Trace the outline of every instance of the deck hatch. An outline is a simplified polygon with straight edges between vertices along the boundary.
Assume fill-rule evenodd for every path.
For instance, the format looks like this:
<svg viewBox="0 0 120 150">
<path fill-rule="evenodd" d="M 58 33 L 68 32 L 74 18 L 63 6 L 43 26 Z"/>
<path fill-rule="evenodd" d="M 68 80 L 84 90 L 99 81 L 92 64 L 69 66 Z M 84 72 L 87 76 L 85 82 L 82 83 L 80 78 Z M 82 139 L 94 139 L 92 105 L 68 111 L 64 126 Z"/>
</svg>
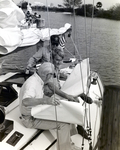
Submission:
<svg viewBox="0 0 120 150">
<path fill-rule="evenodd" d="M 13 146 L 15 146 L 23 136 L 24 135 L 19 132 L 15 131 L 11 137 L 7 140 L 7 143 Z"/>
</svg>

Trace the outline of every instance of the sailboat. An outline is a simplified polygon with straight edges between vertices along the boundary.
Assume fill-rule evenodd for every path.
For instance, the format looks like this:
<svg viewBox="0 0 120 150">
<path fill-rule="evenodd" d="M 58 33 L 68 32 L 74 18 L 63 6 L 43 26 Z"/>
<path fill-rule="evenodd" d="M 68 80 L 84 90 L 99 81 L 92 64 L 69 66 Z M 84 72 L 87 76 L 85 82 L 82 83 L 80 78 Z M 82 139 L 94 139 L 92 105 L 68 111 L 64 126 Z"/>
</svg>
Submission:
<svg viewBox="0 0 120 150">
<path fill-rule="evenodd" d="M 98 143 L 102 111 L 102 104 L 98 103 L 102 100 L 104 91 L 104 87 L 99 74 L 95 71 L 91 71 L 89 62 L 89 58 L 87 58 L 78 62 L 77 65 L 70 67 L 72 61 L 73 64 L 74 60 L 72 57 L 69 65 L 67 62 L 67 66 L 64 62 L 60 70 L 63 72 L 68 72 L 69 76 L 66 81 L 60 80 L 61 85 L 63 91 L 74 96 L 79 94 L 84 93 L 90 97 L 94 101 L 91 105 L 85 102 L 80 99 L 80 107 L 78 104 L 74 106 L 74 101 L 71 105 L 68 101 L 68 104 L 62 103 L 67 107 L 69 111 L 65 112 L 65 116 L 60 116 L 59 111 L 56 115 L 57 115 L 57 119 L 63 122 L 68 122 L 72 124 L 78 124 L 83 126 L 87 132 L 90 137 L 90 140 L 86 140 L 82 135 L 78 134 L 71 136 L 72 142 L 77 146 L 85 150 L 93 149 L 97 149 Z M 39 150 L 37 149 L 44 150 L 57 150 L 57 137 L 56 130 L 48 130 L 44 131 L 44 130 L 31 129 L 24 127 L 22 123 L 21 118 L 19 107 L 19 94 L 21 87 L 27 78 L 22 74 L 18 72 L 9 72 L 5 74 L 0 76 L 0 147 L 6 150 Z M 53 107 L 49 107 L 46 112 L 50 114 L 50 118 L 45 118 L 48 119 L 55 120 L 52 110 L 53 110 Z M 34 117 L 38 117 L 36 109 L 32 112 Z M 42 107 L 41 114 L 46 111 L 46 107 L 44 110 Z M 38 42 L 36 40 L 34 44 Z M 66 117 L 69 115 L 70 117 Z M 42 118 L 42 114 L 41 116 L 40 117 Z"/>
</svg>

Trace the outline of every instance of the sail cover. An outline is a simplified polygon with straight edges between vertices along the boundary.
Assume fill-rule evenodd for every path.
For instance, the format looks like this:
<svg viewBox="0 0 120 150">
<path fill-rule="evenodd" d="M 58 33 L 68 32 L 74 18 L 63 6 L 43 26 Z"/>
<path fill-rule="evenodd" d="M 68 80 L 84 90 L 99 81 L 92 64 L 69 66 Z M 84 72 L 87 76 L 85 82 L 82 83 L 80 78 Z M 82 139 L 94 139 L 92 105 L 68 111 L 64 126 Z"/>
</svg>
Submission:
<svg viewBox="0 0 120 150">
<path fill-rule="evenodd" d="M 56 106 L 56 108 L 55 110 L 55 106 L 47 105 L 40 105 L 32 108 L 31 115 L 35 117 L 36 118 L 43 119 L 52 120 L 56 121 L 56 115 L 57 117 L 57 121 L 69 123 L 83 125 L 84 119 L 84 107 L 80 104 L 82 103 L 70 102 L 65 100 L 61 100 L 61 101 L 60 105 Z M 68 94 L 73 95 L 75 96 L 80 94 L 84 91 L 83 88 L 83 86 L 85 90 L 86 89 L 87 83 L 87 79 L 89 74 L 88 70 L 89 66 L 88 65 L 89 59 L 84 59 L 86 60 L 81 61 L 74 69 L 71 74 L 68 78 L 64 84 L 62 88 L 62 90 Z M 83 76 L 83 80 L 82 78 Z"/>
<path fill-rule="evenodd" d="M 18 26 L 21 20 L 24 19 L 25 16 L 22 10 L 18 7 L 16 5 L 12 0 L 1 0 L 0 3 L 0 54 L 5 54 L 9 53 L 14 50 L 21 44 L 23 36 L 21 32 L 19 27 Z"/>
<path fill-rule="evenodd" d="M 15 50 L 16 50 L 17 47 L 22 47 L 35 45 L 39 40 L 41 40 L 45 41 L 46 40 L 50 40 L 50 36 L 58 34 L 57 35 L 65 33 L 70 27 L 71 29 L 71 24 L 67 23 L 62 27 L 58 29 L 45 28 L 40 30 L 39 28 L 33 27 L 27 28 L 22 28 L 22 21 L 23 23 L 25 19 L 25 15 L 21 8 L 20 8 L 11 0 L 0 0 L 0 54 L 5 55 Z"/>
</svg>

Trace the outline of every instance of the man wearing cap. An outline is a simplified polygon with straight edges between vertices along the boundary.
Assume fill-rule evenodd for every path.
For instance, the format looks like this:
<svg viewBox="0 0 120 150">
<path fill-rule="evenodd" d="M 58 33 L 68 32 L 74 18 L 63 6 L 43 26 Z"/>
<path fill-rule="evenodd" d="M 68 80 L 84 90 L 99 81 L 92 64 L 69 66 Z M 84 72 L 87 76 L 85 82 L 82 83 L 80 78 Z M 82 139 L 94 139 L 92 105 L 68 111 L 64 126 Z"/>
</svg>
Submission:
<svg viewBox="0 0 120 150">
<path fill-rule="evenodd" d="M 64 50 L 65 48 L 65 44 L 67 41 L 66 40 L 66 36 L 65 38 L 66 33 L 68 33 L 68 37 L 72 36 L 71 35 L 72 30 L 72 26 L 70 24 L 66 23 L 64 27 L 65 27 L 66 31 L 67 32 L 63 32 L 65 33 L 59 35 L 59 40 L 60 38 L 59 43 L 59 44 Z M 62 29 L 61 27 L 60 30 Z"/>
<path fill-rule="evenodd" d="M 55 121 L 51 121 L 47 120 L 37 119 L 31 116 L 31 110 L 34 106 L 42 104 L 43 105 L 59 105 L 60 101 L 61 100 L 53 100 L 52 98 L 45 96 L 44 95 L 43 91 L 44 85 L 48 84 L 51 81 L 52 84 L 51 77 L 54 77 L 54 66 L 53 64 L 48 62 L 44 62 L 36 72 L 30 77 L 29 77 L 23 85 L 20 91 L 19 100 L 20 98 L 20 110 L 22 118 L 22 122 L 25 127 L 30 128 L 42 129 L 45 130 L 58 129 L 59 145 L 60 150 L 80 150 L 80 148 L 76 148 L 75 146 L 71 144 L 70 133 L 70 125 L 69 123 L 65 123 L 57 122 L 57 125 Z M 65 93 L 61 91 L 63 95 L 62 96 L 70 101 L 74 101 L 78 102 L 74 97 Z M 55 89 L 57 89 L 56 87 Z"/>
</svg>

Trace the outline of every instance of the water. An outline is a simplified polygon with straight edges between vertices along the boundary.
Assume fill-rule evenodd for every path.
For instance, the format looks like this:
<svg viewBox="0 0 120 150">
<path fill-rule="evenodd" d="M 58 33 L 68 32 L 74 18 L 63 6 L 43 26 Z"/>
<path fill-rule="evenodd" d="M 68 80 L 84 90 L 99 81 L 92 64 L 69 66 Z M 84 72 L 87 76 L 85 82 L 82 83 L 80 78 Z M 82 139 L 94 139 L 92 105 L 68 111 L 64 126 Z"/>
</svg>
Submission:
<svg viewBox="0 0 120 150">
<path fill-rule="evenodd" d="M 86 18 L 78 16 L 77 15 L 75 19 L 73 16 L 60 13 L 56 13 L 50 12 L 49 14 L 45 12 L 39 12 L 44 19 L 45 17 L 45 21 L 46 27 L 57 28 L 63 27 L 65 23 L 71 23 L 73 27 L 72 36 L 75 40 L 79 53 L 83 59 L 87 57 L 91 58 L 90 59 L 90 63 L 92 71 L 93 70 L 97 70 L 101 77 L 105 85 L 120 85 L 120 32 L 120 21 L 116 21 L 104 19 L 100 19 L 94 18 L 93 20 L 90 18 Z M 36 50 L 35 49 L 35 45 L 34 48 L 27 47 L 26 50 L 17 51 L 6 56 L 0 58 L 0 64 L 4 59 L 4 68 L 6 68 L 1 71 L 7 70 L 8 72 L 12 67 L 12 72 L 15 68 L 19 68 L 23 69 L 26 66 L 28 58 L 34 54 Z M 74 54 L 74 47 L 70 39 L 71 38 L 67 38 L 66 48 L 72 53 Z M 64 52 L 66 53 L 66 57 L 72 57 L 68 52 Z"/>
</svg>

